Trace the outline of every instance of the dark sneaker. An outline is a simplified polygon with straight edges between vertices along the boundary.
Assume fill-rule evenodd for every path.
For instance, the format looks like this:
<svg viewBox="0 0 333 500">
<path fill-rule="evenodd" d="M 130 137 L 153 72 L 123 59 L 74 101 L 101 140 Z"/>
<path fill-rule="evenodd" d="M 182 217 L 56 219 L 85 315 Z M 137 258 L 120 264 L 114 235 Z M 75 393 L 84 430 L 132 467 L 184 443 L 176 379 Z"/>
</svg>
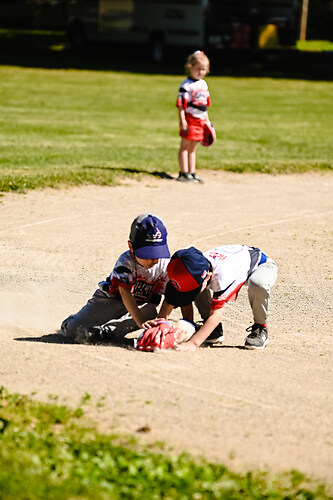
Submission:
<svg viewBox="0 0 333 500">
<path fill-rule="evenodd" d="M 205 343 L 209 345 L 214 344 L 220 344 L 224 341 L 224 337 L 222 323 L 219 323 L 219 324 L 207 338 L 205 341 Z"/>
<path fill-rule="evenodd" d="M 193 178 L 191 174 L 189 173 L 184 173 L 180 172 L 178 177 L 177 180 L 177 181 L 184 182 L 193 182 Z"/>
<path fill-rule="evenodd" d="M 84 344 L 97 344 L 102 343 L 104 339 L 103 335 L 103 331 L 102 327 L 87 327 L 83 326 L 79 328 L 78 327 L 77 333 L 75 339 L 77 343 Z"/>
<path fill-rule="evenodd" d="M 62 335 L 66 337 L 67 335 L 67 325 L 70 320 L 74 317 L 74 315 L 70 315 L 69 317 L 62 321 L 61 327 L 60 331 Z"/>
<path fill-rule="evenodd" d="M 199 177 L 197 173 L 193 173 L 189 175 L 192 175 L 193 180 L 200 183 L 204 183 L 204 181 Z"/>
<path fill-rule="evenodd" d="M 269 341 L 267 328 L 265 326 L 255 323 L 250 327 L 245 330 L 252 332 L 246 337 L 245 342 L 245 347 L 249 349 L 264 349 L 268 342 Z"/>
<path fill-rule="evenodd" d="M 66 337 L 67 335 L 67 329 L 65 321 L 63 321 L 61 325 L 60 331 L 63 336 Z"/>
</svg>

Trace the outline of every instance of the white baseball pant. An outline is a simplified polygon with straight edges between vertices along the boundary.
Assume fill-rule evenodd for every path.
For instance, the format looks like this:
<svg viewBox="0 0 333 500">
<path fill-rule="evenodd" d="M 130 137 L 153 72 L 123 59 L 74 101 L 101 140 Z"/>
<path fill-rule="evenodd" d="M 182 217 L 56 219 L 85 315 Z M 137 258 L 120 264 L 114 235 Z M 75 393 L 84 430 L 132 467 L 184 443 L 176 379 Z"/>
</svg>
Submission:
<svg viewBox="0 0 333 500">
<path fill-rule="evenodd" d="M 253 314 L 254 323 L 263 324 L 267 323 L 269 313 L 270 295 L 270 291 L 277 278 L 277 266 L 273 259 L 267 257 L 267 261 L 259 266 L 250 276 L 246 282 L 248 289 L 248 295 Z M 207 287 L 197 298 L 195 303 L 204 322 L 209 316 L 212 296 L 210 291 Z"/>
</svg>

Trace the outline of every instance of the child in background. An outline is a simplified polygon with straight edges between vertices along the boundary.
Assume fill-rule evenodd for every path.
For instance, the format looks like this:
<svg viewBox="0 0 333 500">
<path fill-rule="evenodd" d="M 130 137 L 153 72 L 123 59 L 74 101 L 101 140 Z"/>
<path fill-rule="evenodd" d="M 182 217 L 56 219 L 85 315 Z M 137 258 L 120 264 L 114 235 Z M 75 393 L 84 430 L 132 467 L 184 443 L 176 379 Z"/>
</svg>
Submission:
<svg viewBox="0 0 333 500">
<path fill-rule="evenodd" d="M 199 182 L 203 182 L 196 173 L 196 150 L 198 143 L 204 139 L 204 127 L 205 123 L 210 124 L 207 107 L 211 105 L 207 82 L 202 79 L 209 73 L 210 65 L 208 57 L 201 51 L 196 51 L 188 57 L 185 67 L 185 71 L 188 76 L 182 83 L 179 90 L 177 102 L 177 106 L 179 113 L 179 126 L 181 139 L 181 143 L 178 155 L 180 172 L 177 180 L 185 182 L 192 181 Z"/>
<path fill-rule="evenodd" d="M 97 343 L 101 341 L 105 342 L 121 337 L 132 331 L 142 328 L 142 324 L 147 320 L 155 318 L 157 314 L 157 307 L 164 292 L 168 279 L 166 270 L 170 255 L 167 243 L 167 231 L 162 220 L 154 215 L 146 213 L 138 216 L 132 223 L 128 242 L 129 249 L 120 255 L 110 275 L 106 280 L 99 283 L 99 287 L 92 297 L 80 311 L 64 320 L 61 326 L 62 334 L 80 343 Z"/>
</svg>

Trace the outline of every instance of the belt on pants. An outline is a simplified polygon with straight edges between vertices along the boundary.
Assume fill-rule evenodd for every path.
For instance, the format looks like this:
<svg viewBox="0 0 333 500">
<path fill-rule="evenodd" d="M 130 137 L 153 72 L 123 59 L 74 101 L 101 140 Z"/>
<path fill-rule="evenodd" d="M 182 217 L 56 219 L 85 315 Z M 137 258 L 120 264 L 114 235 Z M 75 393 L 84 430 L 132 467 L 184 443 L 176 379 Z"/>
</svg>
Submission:
<svg viewBox="0 0 333 500">
<path fill-rule="evenodd" d="M 261 257 L 259 262 L 258 265 L 259 266 L 267 261 L 267 257 L 262 251 L 261 253 Z"/>
</svg>

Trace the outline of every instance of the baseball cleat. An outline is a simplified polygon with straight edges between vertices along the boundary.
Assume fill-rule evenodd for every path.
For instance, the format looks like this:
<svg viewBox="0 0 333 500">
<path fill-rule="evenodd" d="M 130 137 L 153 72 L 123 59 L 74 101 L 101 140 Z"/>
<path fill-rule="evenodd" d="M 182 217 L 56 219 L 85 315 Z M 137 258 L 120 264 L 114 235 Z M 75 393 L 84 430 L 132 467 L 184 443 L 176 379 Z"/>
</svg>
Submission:
<svg viewBox="0 0 333 500">
<path fill-rule="evenodd" d="M 249 349 L 264 349 L 268 342 L 269 341 L 268 336 L 268 332 L 266 327 L 260 324 L 255 323 L 250 327 L 247 328 L 246 331 L 251 331 L 251 333 L 246 337 L 245 342 L 245 347 Z"/>
<path fill-rule="evenodd" d="M 77 329 L 77 333 L 75 339 L 77 343 L 84 344 L 97 344 L 103 342 L 103 332 L 101 327 L 91 327 L 81 326 L 81 327 Z"/>
<path fill-rule="evenodd" d="M 223 328 L 222 323 L 219 323 L 219 324 L 207 338 L 205 341 L 205 344 L 209 345 L 218 344 L 222 344 L 224 340 Z"/>
<path fill-rule="evenodd" d="M 75 316 L 73 315 L 71 315 L 62 322 L 60 331 L 62 335 L 66 337 L 68 336 L 67 327 L 68 322 Z"/>
</svg>

